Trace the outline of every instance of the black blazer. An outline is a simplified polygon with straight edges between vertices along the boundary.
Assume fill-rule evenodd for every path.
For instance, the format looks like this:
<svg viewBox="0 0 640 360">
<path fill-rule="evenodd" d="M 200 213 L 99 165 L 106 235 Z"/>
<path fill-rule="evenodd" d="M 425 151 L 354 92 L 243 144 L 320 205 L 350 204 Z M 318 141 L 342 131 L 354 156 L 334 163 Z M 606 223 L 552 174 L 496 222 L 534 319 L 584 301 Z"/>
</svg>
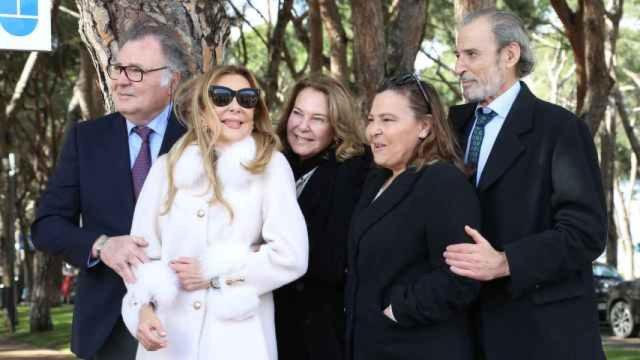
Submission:
<svg viewBox="0 0 640 360">
<path fill-rule="evenodd" d="M 477 189 L 482 208 L 483 219 L 482 226 L 483 233 L 496 249 L 506 252 L 512 276 L 484 284 L 480 298 L 479 326 L 485 358 L 493 360 L 509 360 L 604 359 L 595 304 L 591 264 L 604 250 L 606 235 L 606 216 L 602 186 L 595 148 L 587 126 L 564 108 L 537 99 L 522 82 L 522 87 L 494 144 Z M 462 149 L 466 147 L 466 131 L 472 122 L 476 103 L 451 108 L 450 115 L 461 137 Z"/>
<path fill-rule="evenodd" d="M 116 273 L 102 263 L 87 269 L 87 264 L 94 241 L 102 234 L 109 236 L 129 234 L 134 210 L 134 201 L 126 121 L 118 112 L 101 118 L 76 124 L 69 132 L 56 167 L 45 192 L 41 195 L 35 221 L 32 226 L 32 240 L 37 249 L 56 255 L 62 255 L 64 260 L 80 269 L 74 311 L 71 350 L 81 358 L 91 358 L 108 337 L 121 313 L 121 301 L 126 291 L 123 281 Z M 166 153 L 177 139 L 184 133 L 184 128 L 171 116 L 159 154 Z M 82 217 L 82 228 L 78 225 Z"/>
<path fill-rule="evenodd" d="M 480 226 L 480 209 L 474 190 L 462 172 L 449 163 L 439 162 L 416 171 L 411 168 L 400 174 L 374 202 L 374 197 L 390 174 L 388 170 L 378 169 L 368 178 L 353 218 L 349 238 L 348 264 L 349 268 L 346 291 L 347 317 L 347 340 L 348 352 L 353 360 L 445 359 L 450 360 L 473 359 L 474 352 L 471 322 L 467 308 L 476 297 L 480 286 L 477 282 L 454 275 L 444 262 L 443 253 L 448 244 L 470 242 L 464 232 L 464 225 Z M 391 303 L 397 323 L 386 317 L 382 311 Z"/>
<path fill-rule="evenodd" d="M 344 358 L 344 284 L 346 261 L 346 251 L 349 226 L 353 210 L 359 198 L 366 175 L 370 169 L 371 161 L 370 153 L 341 162 L 336 161 L 334 153 L 328 153 L 328 159 L 322 160 L 299 196 L 298 201 L 306 221 L 310 246 L 308 271 L 303 277 L 279 289 L 274 292 L 277 340 L 279 360 L 339 360 Z"/>
</svg>

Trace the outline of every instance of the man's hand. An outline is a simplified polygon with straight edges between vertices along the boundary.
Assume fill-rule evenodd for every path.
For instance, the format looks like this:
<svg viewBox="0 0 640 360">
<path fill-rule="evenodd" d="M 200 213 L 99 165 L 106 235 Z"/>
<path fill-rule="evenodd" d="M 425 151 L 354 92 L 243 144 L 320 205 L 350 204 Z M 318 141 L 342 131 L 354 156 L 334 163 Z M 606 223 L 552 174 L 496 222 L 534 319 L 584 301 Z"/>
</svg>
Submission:
<svg viewBox="0 0 640 360">
<path fill-rule="evenodd" d="M 100 252 L 100 260 L 112 269 L 127 283 L 132 283 L 136 280 L 132 270 L 137 266 L 148 261 L 144 248 L 149 244 L 141 237 L 124 235 L 122 236 L 110 237 Z M 92 251 L 92 256 L 97 257 L 95 242 Z"/>
<path fill-rule="evenodd" d="M 181 257 L 170 261 L 169 265 L 176 273 L 179 279 L 181 286 L 184 290 L 191 291 L 209 288 L 209 280 L 204 278 L 202 272 L 200 264 L 197 258 L 191 257 Z"/>
<path fill-rule="evenodd" d="M 510 275 L 509 265 L 505 253 L 496 251 L 486 239 L 476 230 L 468 226 L 465 226 L 465 232 L 474 240 L 474 244 L 462 244 L 448 245 L 444 254 L 445 262 L 449 265 L 452 272 L 458 275 L 481 281 L 487 281 Z"/>
<path fill-rule="evenodd" d="M 147 304 L 141 307 L 140 312 L 139 322 L 136 334 L 137 338 L 147 351 L 154 351 L 163 348 L 167 346 L 166 332 L 161 322 L 155 313 L 151 305 Z"/>
</svg>

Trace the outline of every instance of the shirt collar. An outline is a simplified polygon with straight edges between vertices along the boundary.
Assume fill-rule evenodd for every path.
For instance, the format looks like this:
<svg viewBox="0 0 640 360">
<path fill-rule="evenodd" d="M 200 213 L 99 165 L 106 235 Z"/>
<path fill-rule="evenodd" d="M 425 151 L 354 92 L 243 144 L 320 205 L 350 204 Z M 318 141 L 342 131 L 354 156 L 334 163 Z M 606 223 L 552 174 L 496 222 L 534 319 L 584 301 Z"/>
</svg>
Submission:
<svg viewBox="0 0 640 360">
<path fill-rule="evenodd" d="M 487 107 L 494 111 L 502 118 L 506 118 L 521 88 L 520 81 L 516 81 L 509 89 L 499 96 L 492 101 Z"/>
<path fill-rule="evenodd" d="M 157 116 L 153 118 L 151 122 L 146 125 L 148 127 L 152 129 L 154 133 L 158 135 L 163 138 L 165 132 L 167 127 L 169 115 L 173 105 L 171 101 Z M 132 131 L 137 125 L 127 119 L 126 121 L 128 134 L 131 134 Z"/>
</svg>

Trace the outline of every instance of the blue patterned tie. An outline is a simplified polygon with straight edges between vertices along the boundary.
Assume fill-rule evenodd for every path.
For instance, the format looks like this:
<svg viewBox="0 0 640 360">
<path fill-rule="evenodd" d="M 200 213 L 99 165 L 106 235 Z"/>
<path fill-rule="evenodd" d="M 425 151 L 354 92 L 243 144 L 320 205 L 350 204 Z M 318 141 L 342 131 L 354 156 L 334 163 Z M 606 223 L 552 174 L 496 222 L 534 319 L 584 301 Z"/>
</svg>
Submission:
<svg viewBox="0 0 640 360">
<path fill-rule="evenodd" d="M 467 165 L 475 169 L 477 167 L 479 159 L 481 147 L 484 135 L 485 126 L 498 114 L 493 111 L 487 108 L 478 108 L 476 112 L 477 114 L 477 120 L 474 128 L 472 134 L 470 141 L 466 164 Z M 484 111 L 485 109 L 490 111 L 485 113 Z"/>
</svg>

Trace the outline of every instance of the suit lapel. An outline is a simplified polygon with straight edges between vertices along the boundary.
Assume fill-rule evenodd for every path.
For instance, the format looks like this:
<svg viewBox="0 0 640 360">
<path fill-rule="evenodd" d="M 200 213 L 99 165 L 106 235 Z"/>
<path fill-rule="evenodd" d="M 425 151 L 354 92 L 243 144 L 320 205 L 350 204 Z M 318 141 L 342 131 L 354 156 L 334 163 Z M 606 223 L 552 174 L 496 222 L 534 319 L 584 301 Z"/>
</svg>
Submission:
<svg viewBox="0 0 640 360">
<path fill-rule="evenodd" d="M 533 125 L 533 106 L 535 98 L 526 85 L 521 81 L 521 89 L 511 109 L 508 114 L 495 142 L 482 173 L 478 187 L 479 191 L 484 191 L 500 178 L 513 163 L 525 150 L 525 145 L 520 141 L 520 136 L 531 129 Z"/>
<path fill-rule="evenodd" d="M 413 188 L 414 184 L 423 171 L 416 172 L 414 169 L 408 169 L 399 175 L 379 197 L 374 202 L 373 199 L 390 175 L 390 172 L 386 170 L 378 170 L 366 185 L 356 210 L 354 221 L 353 233 L 356 244 L 367 229 L 377 222 L 402 201 L 403 201 Z"/>
<path fill-rule="evenodd" d="M 471 103 L 467 104 L 451 107 L 450 112 L 450 118 L 455 130 L 458 135 L 458 141 L 463 157 L 466 150 L 467 140 L 468 139 L 467 128 L 471 126 L 474 119 L 474 114 L 477 103 Z"/>
<path fill-rule="evenodd" d="M 159 155 L 162 155 L 168 152 L 176 141 L 185 133 L 185 129 L 177 120 L 174 112 L 172 108 L 170 117 L 167 124 L 167 128 L 160 148 Z"/>
<path fill-rule="evenodd" d="M 125 211 L 132 217 L 134 206 L 133 187 L 131 174 L 128 136 L 126 124 L 126 120 L 118 113 L 118 117 L 112 121 L 111 131 L 113 132 L 112 136 L 106 137 L 107 141 L 106 145 L 109 151 L 105 153 L 110 155 L 108 161 L 114 162 L 114 170 L 113 179 L 117 192 L 114 193 L 120 194 L 121 202 Z"/>
</svg>

